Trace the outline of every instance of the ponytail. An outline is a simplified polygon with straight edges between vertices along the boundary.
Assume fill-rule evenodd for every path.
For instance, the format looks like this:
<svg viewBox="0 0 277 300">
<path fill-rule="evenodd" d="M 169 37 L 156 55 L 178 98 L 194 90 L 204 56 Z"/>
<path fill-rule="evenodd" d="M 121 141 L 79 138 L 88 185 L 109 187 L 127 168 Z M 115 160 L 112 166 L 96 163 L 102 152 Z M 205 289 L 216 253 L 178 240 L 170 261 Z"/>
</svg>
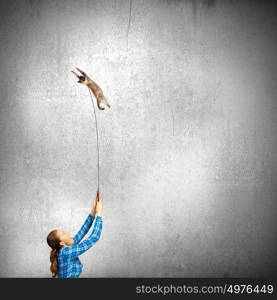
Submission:
<svg viewBox="0 0 277 300">
<path fill-rule="evenodd" d="M 50 266 L 50 270 L 52 274 L 52 278 L 55 278 L 57 275 L 58 271 L 58 267 L 56 255 L 56 249 L 52 249 L 50 253 L 50 260 L 51 264 Z"/>
<path fill-rule="evenodd" d="M 57 230 L 54 230 L 50 232 L 47 237 L 47 242 L 48 244 L 52 249 L 50 253 L 50 260 L 51 264 L 50 266 L 50 270 L 52 274 L 52 278 L 54 278 L 57 276 L 58 270 L 57 255 L 57 251 L 61 248 L 60 245 L 60 241 L 57 235 Z"/>
</svg>

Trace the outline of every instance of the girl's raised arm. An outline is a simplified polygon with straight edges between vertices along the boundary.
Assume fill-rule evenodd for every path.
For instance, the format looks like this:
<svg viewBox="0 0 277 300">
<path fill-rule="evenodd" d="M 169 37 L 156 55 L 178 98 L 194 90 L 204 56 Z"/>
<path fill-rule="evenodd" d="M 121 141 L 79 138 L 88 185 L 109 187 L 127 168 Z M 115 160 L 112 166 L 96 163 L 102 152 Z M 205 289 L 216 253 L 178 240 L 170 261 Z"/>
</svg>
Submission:
<svg viewBox="0 0 277 300">
<path fill-rule="evenodd" d="M 93 203 L 91 212 L 86 219 L 84 223 L 78 232 L 74 237 L 74 243 L 76 244 L 80 242 L 87 233 L 88 232 L 90 228 L 93 223 L 95 216 L 96 210 L 96 206 L 97 202 L 99 199 L 99 190 L 97 189 L 96 199 L 95 199 Z"/>
<path fill-rule="evenodd" d="M 73 237 L 74 241 L 75 244 L 79 243 L 87 233 L 88 232 L 90 228 L 93 223 L 95 217 L 90 214 L 89 214 L 86 219 L 82 226 L 76 235 Z"/>
<path fill-rule="evenodd" d="M 82 254 L 92 247 L 100 238 L 100 237 L 102 230 L 103 222 L 102 217 L 98 215 L 99 216 L 96 216 L 93 230 L 89 237 L 83 241 L 77 244 L 74 244 L 70 247 L 65 247 L 60 250 L 61 251 L 61 255 L 65 257 L 66 258 L 74 258 Z"/>
</svg>

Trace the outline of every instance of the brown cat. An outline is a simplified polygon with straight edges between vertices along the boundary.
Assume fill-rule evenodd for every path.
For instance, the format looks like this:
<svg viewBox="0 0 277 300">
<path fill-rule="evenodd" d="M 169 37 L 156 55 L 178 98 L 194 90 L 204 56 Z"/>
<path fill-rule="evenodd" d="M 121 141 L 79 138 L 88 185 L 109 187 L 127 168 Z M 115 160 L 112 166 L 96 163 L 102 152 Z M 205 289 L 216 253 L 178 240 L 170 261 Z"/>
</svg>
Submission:
<svg viewBox="0 0 277 300">
<path fill-rule="evenodd" d="M 111 107 L 110 106 L 106 98 L 103 93 L 102 89 L 90 78 L 88 77 L 86 73 L 82 71 L 78 68 L 75 68 L 83 75 L 79 76 L 78 74 L 73 71 L 70 71 L 79 79 L 78 82 L 83 84 L 85 85 L 91 90 L 95 97 L 97 101 L 97 105 L 100 110 L 104 110 L 106 108 L 101 107 L 100 104 L 103 104 L 109 107 Z"/>
</svg>

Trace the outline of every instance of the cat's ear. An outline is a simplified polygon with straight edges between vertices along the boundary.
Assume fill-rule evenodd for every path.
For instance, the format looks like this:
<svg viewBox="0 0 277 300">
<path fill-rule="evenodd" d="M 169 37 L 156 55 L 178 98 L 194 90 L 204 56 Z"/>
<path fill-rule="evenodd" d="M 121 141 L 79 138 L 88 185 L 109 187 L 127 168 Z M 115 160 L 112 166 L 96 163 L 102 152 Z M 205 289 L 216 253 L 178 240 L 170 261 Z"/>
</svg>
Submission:
<svg viewBox="0 0 277 300">
<path fill-rule="evenodd" d="M 76 68 L 83 76 L 87 77 L 87 74 L 78 68 L 76 66 Z"/>
</svg>

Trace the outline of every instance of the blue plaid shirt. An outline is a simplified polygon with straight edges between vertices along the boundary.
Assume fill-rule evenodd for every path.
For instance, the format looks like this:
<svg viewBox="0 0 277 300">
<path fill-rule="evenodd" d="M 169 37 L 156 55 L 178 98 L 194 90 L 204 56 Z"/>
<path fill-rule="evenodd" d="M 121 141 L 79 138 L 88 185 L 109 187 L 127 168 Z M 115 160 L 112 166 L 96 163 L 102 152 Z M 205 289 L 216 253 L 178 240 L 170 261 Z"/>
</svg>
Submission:
<svg viewBox="0 0 277 300">
<path fill-rule="evenodd" d="M 57 277 L 60 278 L 78 278 L 82 271 L 83 266 L 81 262 L 78 257 L 78 256 L 82 254 L 89 249 L 99 240 L 101 234 L 103 221 L 101 216 L 94 217 L 90 213 L 79 231 L 74 237 L 74 242 L 72 246 L 68 247 L 61 248 L 57 253 L 58 272 Z M 95 218 L 95 222 L 93 230 L 88 238 L 81 242 L 83 238 L 89 230 L 94 220 Z"/>
</svg>

